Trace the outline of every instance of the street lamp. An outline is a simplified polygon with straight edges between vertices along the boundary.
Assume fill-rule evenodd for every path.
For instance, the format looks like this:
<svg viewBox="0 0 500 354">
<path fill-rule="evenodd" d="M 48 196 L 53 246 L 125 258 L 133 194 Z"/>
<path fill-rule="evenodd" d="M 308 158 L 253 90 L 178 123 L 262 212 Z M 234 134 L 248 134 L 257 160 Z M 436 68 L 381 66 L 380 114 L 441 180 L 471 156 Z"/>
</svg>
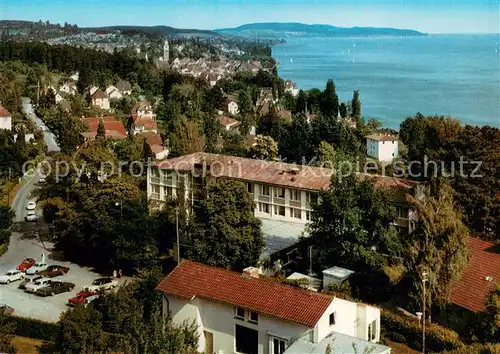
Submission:
<svg viewBox="0 0 500 354">
<path fill-rule="evenodd" d="M 115 202 L 115 206 L 118 207 L 119 205 L 120 209 L 120 220 L 122 223 L 123 209 L 123 205 L 122 201 L 118 202 Z"/>
<path fill-rule="evenodd" d="M 422 324 L 422 352 L 425 354 L 425 329 L 426 317 L 425 313 L 426 309 L 426 283 L 428 280 L 427 275 L 429 274 L 426 272 L 424 272 L 420 275 L 422 276 L 423 292 L 423 300 L 422 319 L 423 319 Z"/>
</svg>

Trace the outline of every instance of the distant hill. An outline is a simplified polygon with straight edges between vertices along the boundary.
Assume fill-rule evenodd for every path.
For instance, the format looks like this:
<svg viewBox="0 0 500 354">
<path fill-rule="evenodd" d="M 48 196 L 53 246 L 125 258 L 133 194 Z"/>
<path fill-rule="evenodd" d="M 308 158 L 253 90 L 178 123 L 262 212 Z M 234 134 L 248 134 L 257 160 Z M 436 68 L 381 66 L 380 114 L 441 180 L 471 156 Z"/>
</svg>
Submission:
<svg viewBox="0 0 500 354">
<path fill-rule="evenodd" d="M 234 35 L 248 37 L 258 36 L 261 37 L 278 37 L 301 36 L 329 37 L 334 36 L 342 37 L 359 36 L 422 36 L 426 34 L 414 30 L 390 28 L 364 27 L 353 27 L 349 28 L 320 24 L 308 24 L 288 22 L 283 23 L 275 22 L 257 23 L 247 24 L 234 28 L 230 28 L 216 29 L 215 32 L 228 35 Z"/>
<path fill-rule="evenodd" d="M 143 33 L 148 35 L 157 36 L 199 36 L 218 37 L 223 36 L 216 32 L 208 30 L 188 29 L 180 29 L 168 26 L 161 25 L 157 26 L 145 26 L 123 25 L 118 26 L 90 27 L 80 28 L 88 31 L 119 31 L 125 33 Z"/>
</svg>

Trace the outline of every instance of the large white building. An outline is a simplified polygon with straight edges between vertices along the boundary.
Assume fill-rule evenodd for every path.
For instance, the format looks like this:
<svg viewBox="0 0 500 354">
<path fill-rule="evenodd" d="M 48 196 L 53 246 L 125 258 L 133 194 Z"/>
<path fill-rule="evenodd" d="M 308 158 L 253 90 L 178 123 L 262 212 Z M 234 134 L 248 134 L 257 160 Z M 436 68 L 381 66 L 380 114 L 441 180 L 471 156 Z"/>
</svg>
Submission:
<svg viewBox="0 0 500 354">
<path fill-rule="evenodd" d="M 11 113 L 4 108 L 4 107 L 0 105 L 0 129 L 3 129 L 11 131 L 12 129 L 12 117 Z"/>
<path fill-rule="evenodd" d="M 390 162 L 397 158 L 399 149 L 398 144 L 398 138 L 390 135 L 379 135 L 375 134 L 373 135 L 366 136 L 367 146 L 367 154 L 372 157 L 382 162 Z"/>
<path fill-rule="evenodd" d="M 353 302 L 283 284 L 269 279 L 260 279 L 257 272 L 251 270 L 242 274 L 189 261 L 184 261 L 157 285 L 157 290 L 163 293 L 163 303 L 164 313 L 172 316 L 173 323 L 180 325 L 186 321 L 190 323 L 194 322 L 198 330 L 198 352 L 223 354 L 228 353 L 261 353 L 278 354 L 303 352 L 303 348 L 307 348 L 309 353 L 323 353 L 328 341 L 332 342 L 332 349 L 336 350 L 339 344 L 334 337 L 340 337 L 344 350 L 333 352 L 345 352 L 352 349 L 353 342 L 363 354 L 365 348 L 372 354 L 390 353 L 390 348 L 376 343 L 380 340 L 380 309 L 365 304 Z"/>
<path fill-rule="evenodd" d="M 153 163 L 148 169 L 147 184 L 148 199 L 161 203 L 172 197 L 176 197 L 180 187 L 184 190 L 186 199 L 195 202 L 199 191 L 205 177 L 217 178 L 222 177 L 238 180 L 243 182 L 255 204 L 255 216 L 264 219 L 269 219 L 291 223 L 305 224 L 311 220 L 312 205 L 317 199 L 317 191 L 329 188 L 332 170 L 324 168 L 258 160 L 231 156 L 211 154 L 199 152 Z M 411 232 L 412 227 L 411 221 L 416 219 L 416 215 L 406 201 L 406 194 L 421 195 L 423 191 L 420 184 L 413 181 L 391 177 L 358 173 L 357 177 L 361 180 L 372 180 L 375 188 L 388 189 L 394 189 L 393 200 L 397 207 L 399 218 L 394 221 L 400 232 Z"/>
</svg>

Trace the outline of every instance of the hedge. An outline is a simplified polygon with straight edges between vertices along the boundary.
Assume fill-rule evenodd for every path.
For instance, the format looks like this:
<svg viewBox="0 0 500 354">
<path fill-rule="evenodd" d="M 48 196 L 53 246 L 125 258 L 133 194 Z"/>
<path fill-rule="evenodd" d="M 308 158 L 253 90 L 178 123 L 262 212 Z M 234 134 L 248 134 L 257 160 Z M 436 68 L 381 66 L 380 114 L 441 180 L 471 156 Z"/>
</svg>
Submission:
<svg viewBox="0 0 500 354">
<path fill-rule="evenodd" d="M 459 349 L 454 350 L 443 353 L 444 354 L 496 354 L 500 353 L 500 344 L 494 343 L 485 343 L 487 344 L 479 343 L 474 344 L 465 346 Z"/>
<path fill-rule="evenodd" d="M 15 326 L 14 330 L 14 334 L 25 337 L 47 341 L 54 342 L 59 332 L 59 325 L 56 323 L 50 323 L 34 319 L 15 316 L 9 316 Z"/>
<path fill-rule="evenodd" d="M 416 320 L 405 317 L 387 309 L 381 310 L 381 322 L 386 332 L 394 332 L 405 338 L 408 345 L 414 349 L 421 350 L 422 336 L 422 331 L 420 323 Z M 432 323 L 428 323 L 426 326 L 426 349 L 433 352 L 440 352 L 454 350 L 462 348 L 464 345 L 461 341 L 458 334 L 454 331 L 445 327 Z"/>
</svg>

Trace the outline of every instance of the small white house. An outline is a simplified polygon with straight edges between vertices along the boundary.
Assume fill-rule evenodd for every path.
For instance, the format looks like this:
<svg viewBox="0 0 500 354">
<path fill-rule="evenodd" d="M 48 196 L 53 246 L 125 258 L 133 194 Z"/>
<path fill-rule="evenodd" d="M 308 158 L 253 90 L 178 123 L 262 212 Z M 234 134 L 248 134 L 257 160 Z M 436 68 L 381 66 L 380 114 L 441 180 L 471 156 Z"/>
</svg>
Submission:
<svg viewBox="0 0 500 354">
<path fill-rule="evenodd" d="M 180 325 L 186 321 L 195 323 L 198 329 L 198 352 L 225 354 L 226 353 L 287 353 L 287 348 L 299 345 L 321 346 L 325 339 L 337 334 L 350 338 L 352 343 L 363 343 L 365 347 L 374 348 L 370 353 L 390 353 L 390 348 L 375 343 L 380 340 L 380 309 L 375 307 L 349 301 L 287 285 L 268 279 L 258 279 L 258 272 L 246 271 L 242 274 L 185 260 L 160 282 L 156 289 L 163 293 L 163 306 L 165 314 L 170 314 L 174 323 Z"/>
<path fill-rule="evenodd" d="M 77 87 L 73 84 L 68 82 L 59 87 L 59 91 L 68 94 L 72 95 L 76 94 L 77 90 Z"/>
<path fill-rule="evenodd" d="M 3 129 L 11 131 L 12 129 L 12 116 L 10 112 L 0 105 L 0 129 Z"/>
<path fill-rule="evenodd" d="M 228 112 L 232 115 L 236 115 L 239 113 L 239 109 L 238 105 L 235 100 L 231 99 L 227 99 L 225 102 L 225 106 Z"/>
<path fill-rule="evenodd" d="M 366 136 L 367 146 L 367 154 L 372 157 L 382 162 L 388 162 L 392 161 L 398 157 L 398 138 L 390 135 L 384 135 L 375 134 Z"/>
</svg>

